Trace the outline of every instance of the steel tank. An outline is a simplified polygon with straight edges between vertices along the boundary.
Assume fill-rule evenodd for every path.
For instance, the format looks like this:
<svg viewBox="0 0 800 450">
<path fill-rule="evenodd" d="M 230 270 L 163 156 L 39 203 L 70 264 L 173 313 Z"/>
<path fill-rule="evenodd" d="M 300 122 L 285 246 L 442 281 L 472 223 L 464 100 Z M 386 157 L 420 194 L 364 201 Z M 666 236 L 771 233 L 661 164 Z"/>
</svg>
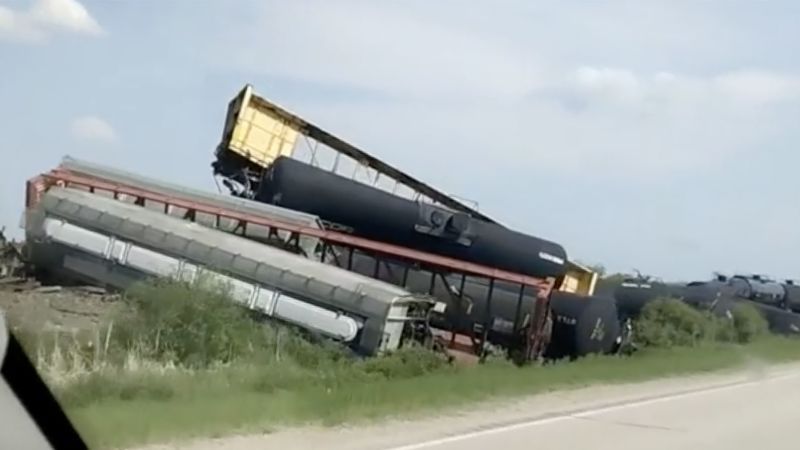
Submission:
<svg viewBox="0 0 800 450">
<path fill-rule="evenodd" d="M 316 215 L 323 219 L 350 229 L 356 235 L 522 274 L 539 277 L 561 276 L 566 272 L 567 254 L 563 247 L 557 243 L 531 236 L 491 223 L 475 219 L 468 215 L 425 203 L 411 201 L 367 185 L 287 157 L 279 157 L 266 172 L 254 199 L 267 203 Z"/>
<path fill-rule="evenodd" d="M 800 315 L 780 308 L 764 304 L 755 303 L 757 309 L 759 309 L 766 318 L 770 329 L 773 333 L 785 335 L 800 335 Z"/>
<path fill-rule="evenodd" d="M 737 275 L 732 277 L 730 281 L 736 295 L 743 298 L 767 305 L 779 307 L 785 307 L 786 291 L 783 285 L 777 282 L 758 276 L 751 276 Z"/>
<path fill-rule="evenodd" d="M 800 286 L 796 284 L 793 280 L 787 280 L 783 284 L 786 294 L 786 307 L 796 313 L 800 313 Z"/>
<path fill-rule="evenodd" d="M 615 348 L 621 333 L 621 329 L 615 300 L 609 296 L 583 296 L 571 293 L 555 291 L 551 296 L 551 305 L 554 317 L 551 344 L 548 349 L 548 356 L 553 358 L 576 357 L 592 354 L 604 354 L 612 352 Z"/>
<path fill-rule="evenodd" d="M 737 305 L 748 305 L 753 307 L 760 312 L 767 322 L 772 333 L 784 335 L 800 335 L 800 315 L 786 310 L 769 305 L 740 298 L 730 297 L 722 297 L 714 306 L 712 310 L 717 316 L 733 318 L 732 314 L 734 309 Z"/>
<path fill-rule="evenodd" d="M 599 295 L 585 296 L 567 292 L 553 291 L 550 297 L 550 304 L 553 317 L 553 330 L 551 342 L 546 355 L 551 358 L 578 357 L 590 354 L 611 353 L 615 348 L 622 331 L 616 299 L 609 295 Z M 506 310 L 510 312 L 510 307 L 519 297 L 520 287 L 512 283 L 496 282 L 493 287 L 493 292 L 502 293 L 500 298 L 504 298 L 508 305 Z M 486 280 L 478 279 L 472 284 L 481 286 L 480 293 L 485 295 L 489 289 Z M 528 301 L 534 301 L 532 295 Z"/>
<path fill-rule="evenodd" d="M 626 280 L 614 289 L 612 296 L 616 301 L 617 308 L 621 319 L 633 318 L 639 315 L 646 304 L 656 299 L 673 295 L 676 289 L 664 283 L 643 280 L 631 278 Z"/>
<path fill-rule="evenodd" d="M 685 286 L 675 287 L 674 292 L 676 297 L 693 306 L 703 309 L 709 309 L 724 296 L 730 296 L 731 292 L 730 286 L 726 280 L 720 279 L 716 279 L 708 281 L 698 281 L 689 283 Z"/>
<path fill-rule="evenodd" d="M 445 314 L 433 320 L 432 325 L 465 333 L 480 331 L 485 323 L 490 325 L 490 338 L 500 341 L 515 339 L 513 332 L 527 322 L 536 297 L 535 289 L 527 286 L 522 292 L 519 284 L 497 281 L 491 287 L 487 279 L 468 277 L 462 282 L 461 276 L 453 275 L 440 276 L 406 266 L 398 262 L 384 261 L 376 262 L 375 258 L 364 254 L 355 254 L 351 257 L 339 258 L 337 264 L 343 267 L 350 265 L 350 270 L 395 284 L 417 293 L 430 293 L 448 306 Z M 620 334 L 620 327 L 615 300 L 608 296 L 597 296 L 587 297 L 569 293 L 556 291 L 551 294 L 550 302 L 553 315 L 553 332 L 547 356 L 555 358 L 583 356 L 592 353 L 608 353 L 613 350 Z"/>
</svg>

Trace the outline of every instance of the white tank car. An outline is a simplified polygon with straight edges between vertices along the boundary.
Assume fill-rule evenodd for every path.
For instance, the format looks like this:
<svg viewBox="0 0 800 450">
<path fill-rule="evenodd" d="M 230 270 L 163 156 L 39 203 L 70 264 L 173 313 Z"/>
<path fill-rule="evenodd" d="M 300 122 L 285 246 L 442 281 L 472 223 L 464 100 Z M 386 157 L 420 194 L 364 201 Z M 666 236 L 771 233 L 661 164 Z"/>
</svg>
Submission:
<svg viewBox="0 0 800 450">
<path fill-rule="evenodd" d="M 68 188 L 51 188 L 28 214 L 26 221 L 26 236 L 34 263 L 55 271 L 120 288 L 146 277 L 177 277 L 188 281 L 200 275 L 227 284 L 234 300 L 256 311 L 347 343 L 357 351 L 369 355 L 398 348 L 407 324 L 424 316 L 435 303 L 429 296 L 412 294 L 401 288 L 234 235 L 119 201 Z"/>
</svg>

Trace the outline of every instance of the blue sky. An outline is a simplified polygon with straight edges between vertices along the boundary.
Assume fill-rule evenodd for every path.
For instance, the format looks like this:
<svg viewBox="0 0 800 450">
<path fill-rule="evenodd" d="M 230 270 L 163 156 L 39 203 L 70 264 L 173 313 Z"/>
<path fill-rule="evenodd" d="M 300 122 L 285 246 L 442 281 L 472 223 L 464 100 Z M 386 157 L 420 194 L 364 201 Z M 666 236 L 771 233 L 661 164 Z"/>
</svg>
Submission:
<svg viewBox="0 0 800 450">
<path fill-rule="evenodd" d="M 635 268 L 667 278 L 706 278 L 713 270 L 762 272 L 778 277 L 800 277 L 800 206 L 800 128 L 796 125 L 800 110 L 800 3 L 792 1 L 645 1 L 553 2 L 518 0 L 487 2 L 447 0 L 378 2 L 319 0 L 272 1 L 108 0 L 0 0 L 0 170 L 0 223 L 16 231 L 23 204 L 25 179 L 54 167 L 65 153 L 201 188 L 215 189 L 209 166 L 220 135 L 227 101 L 247 82 L 260 93 L 403 169 L 452 193 L 479 202 L 480 208 L 512 227 L 562 243 L 573 258 L 625 271 Z"/>
</svg>

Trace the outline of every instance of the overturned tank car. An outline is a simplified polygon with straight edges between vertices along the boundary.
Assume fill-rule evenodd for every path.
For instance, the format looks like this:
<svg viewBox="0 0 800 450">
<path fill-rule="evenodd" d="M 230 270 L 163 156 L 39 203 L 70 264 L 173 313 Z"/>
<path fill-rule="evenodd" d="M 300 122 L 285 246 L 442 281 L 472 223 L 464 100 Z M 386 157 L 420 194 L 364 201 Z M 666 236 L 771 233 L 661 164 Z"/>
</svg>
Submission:
<svg viewBox="0 0 800 450">
<path fill-rule="evenodd" d="M 563 247 L 556 243 L 517 232 L 496 224 L 474 218 L 467 213 L 453 211 L 439 206 L 405 199 L 288 157 L 278 157 L 265 172 L 255 199 L 267 203 L 316 215 L 360 236 L 526 275 L 538 277 L 560 277 L 566 273 L 567 255 Z"/>
</svg>

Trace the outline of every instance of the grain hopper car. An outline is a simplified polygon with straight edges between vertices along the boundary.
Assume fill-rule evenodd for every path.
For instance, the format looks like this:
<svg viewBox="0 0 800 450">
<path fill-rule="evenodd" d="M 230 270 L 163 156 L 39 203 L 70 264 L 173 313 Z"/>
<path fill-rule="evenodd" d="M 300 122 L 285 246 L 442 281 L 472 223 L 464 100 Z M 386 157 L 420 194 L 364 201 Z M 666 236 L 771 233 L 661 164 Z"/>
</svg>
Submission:
<svg viewBox="0 0 800 450">
<path fill-rule="evenodd" d="M 512 235 L 529 243 L 537 239 L 506 229 L 473 207 L 411 177 L 254 94 L 248 85 L 229 106 L 223 139 L 217 150 L 214 170 L 235 195 L 223 200 L 218 196 L 67 158 L 59 168 L 43 177 L 45 184 L 55 182 L 114 197 L 141 207 L 290 250 L 325 263 L 344 266 L 348 255 L 364 254 L 378 261 L 390 261 L 408 267 L 408 277 L 429 280 L 412 291 L 418 294 L 437 294 L 436 298 L 448 304 L 445 313 L 453 314 L 453 307 L 462 305 L 460 295 L 480 306 L 470 309 L 472 314 L 460 318 L 471 326 L 456 326 L 456 321 L 439 321 L 439 330 L 450 346 L 482 354 L 488 343 L 499 343 L 517 350 L 527 359 L 541 355 L 552 336 L 563 336 L 564 327 L 555 327 L 554 323 L 567 324 L 578 330 L 576 318 L 589 309 L 586 302 L 572 304 L 577 308 L 561 308 L 549 304 L 553 288 L 589 295 L 593 292 L 597 275 L 567 260 L 562 248 L 552 242 L 554 252 L 542 252 L 529 265 L 504 265 L 504 258 L 490 245 L 478 246 L 484 253 L 475 258 L 469 255 L 439 251 L 363 235 L 318 215 L 248 200 L 259 192 L 266 171 L 279 158 L 308 163 L 314 169 L 325 168 L 329 174 L 348 175 L 362 185 L 429 207 L 432 212 L 456 213 L 456 221 L 467 219 L 465 237 L 469 239 L 471 230 L 477 229 L 490 238 Z M 437 288 L 436 279 L 449 279 L 449 289 Z M 466 287 L 454 295 L 453 286 L 462 280 Z M 404 283 L 392 283 L 409 291 Z M 361 274 L 377 278 L 372 272 Z M 486 252 L 495 260 L 484 258 Z M 434 221 L 440 214 L 431 214 Z M 562 267 L 554 269 L 547 264 Z"/>
<path fill-rule="evenodd" d="M 413 322 L 423 323 L 434 303 L 429 297 L 412 294 L 398 287 L 311 260 L 274 247 L 255 243 L 244 238 L 123 202 L 68 188 L 54 187 L 45 192 L 39 202 L 26 212 L 26 236 L 30 262 L 69 274 L 71 278 L 122 289 L 146 277 L 173 277 L 187 281 L 204 280 L 225 285 L 232 299 L 259 313 L 345 343 L 360 353 L 370 355 L 398 348 Z"/>
<path fill-rule="evenodd" d="M 66 156 L 53 173 L 73 174 L 88 180 L 92 178 L 138 190 L 146 190 L 167 198 L 179 198 L 192 204 L 201 204 L 213 210 L 233 210 L 251 216 L 271 219 L 301 227 L 321 230 L 325 228 L 317 216 L 246 199 L 233 197 L 190 188 L 88 161 Z M 314 254 L 319 244 L 319 239 L 313 236 L 301 235 L 253 223 L 249 223 L 196 209 L 176 206 L 159 200 L 127 195 L 129 201 L 139 201 L 144 208 L 165 212 L 171 216 L 188 219 L 197 223 L 303 254 Z M 100 189 L 95 190 L 92 185 L 75 183 L 71 185 L 77 189 L 96 191 L 98 195 L 113 195 L 112 191 Z M 127 199 L 124 193 L 116 197 L 121 200 Z"/>
<path fill-rule="evenodd" d="M 312 226 L 308 215 L 257 203 L 253 201 L 220 195 L 206 194 L 209 198 L 202 198 L 195 193 L 170 190 L 158 181 L 132 174 L 83 163 L 78 165 L 73 161 L 28 181 L 28 206 L 36 205 L 52 187 L 65 187 L 83 190 L 99 198 L 110 198 L 152 212 L 247 237 L 252 230 L 259 229 L 258 235 L 279 235 L 290 236 L 284 245 L 297 250 L 302 239 L 316 239 L 317 249 L 304 257 L 330 265 L 348 252 L 360 252 L 379 259 L 402 261 L 433 276 L 439 273 L 459 274 L 489 283 L 493 280 L 526 286 L 531 302 L 523 305 L 521 314 L 526 317 L 514 331 L 517 338 L 513 344 L 518 353 L 530 359 L 543 354 L 548 335 L 546 325 L 548 320 L 546 298 L 552 288 L 552 280 L 543 280 L 453 259 L 374 241 Z M 452 347 L 481 354 L 488 341 L 484 333 L 469 337 L 447 330 L 437 330 L 437 336 L 448 341 Z"/>
<path fill-rule="evenodd" d="M 249 200 L 189 189 L 181 189 L 170 183 L 109 167 L 66 157 L 54 173 L 59 183 L 108 197 L 113 197 L 182 219 L 189 219 L 204 225 L 264 241 L 276 230 L 256 223 L 245 223 L 196 210 L 192 210 L 145 197 L 110 192 L 101 183 L 127 186 L 132 188 L 149 190 L 174 198 L 181 198 L 187 201 L 201 201 L 216 208 L 225 208 L 246 212 L 257 217 L 274 219 L 300 226 L 321 228 L 316 216 Z M 404 287 L 414 288 L 414 292 L 429 292 L 448 305 L 446 311 L 451 324 L 438 319 L 441 315 L 433 315 L 433 324 L 443 328 L 453 327 L 466 334 L 480 334 L 486 318 L 486 301 L 488 294 L 488 279 L 479 277 L 464 277 L 463 301 L 453 294 L 453 289 L 459 282 L 459 276 L 451 274 L 446 277 L 437 277 L 431 289 L 431 275 L 426 271 L 412 268 L 407 272 L 408 283 L 400 283 L 401 277 L 387 278 L 385 273 L 388 266 L 384 259 L 379 278 Z M 552 350 L 567 348 L 576 355 L 608 351 L 615 334 L 614 324 L 601 314 L 592 321 L 593 330 L 584 330 L 576 320 L 585 311 L 596 311 L 601 302 L 591 304 L 585 301 L 569 303 L 556 296 L 552 305 L 554 330 L 548 355 L 563 354 Z M 516 337 L 512 332 L 521 328 L 530 317 L 526 313 L 527 307 L 536 301 L 535 290 L 509 282 L 496 281 L 492 298 L 492 323 L 489 330 L 492 342 L 506 346 L 514 346 Z M 314 251 L 308 248 L 312 238 L 291 233 L 283 233 L 283 239 L 270 244 L 290 249 L 302 254 L 319 257 L 320 245 Z M 362 252 L 355 251 L 351 270 L 376 278 L 373 268 L 375 259 Z M 327 263 L 346 267 L 348 251 L 340 246 L 329 245 L 327 249 Z M 472 304 L 461 319 L 452 317 L 466 303 Z M 290 245 L 295 238 L 307 243 L 304 250 Z M 94 179 L 91 183 L 77 182 L 75 176 Z M 511 326 L 518 313 L 523 323 Z M 604 333 L 592 332 L 605 326 L 609 330 Z M 568 348 L 561 344 L 570 342 L 579 343 Z M 443 281 L 449 282 L 449 288 L 444 287 Z M 395 266 L 395 273 L 400 274 L 401 270 Z M 524 296 L 520 296 L 520 290 L 524 290 Z"/>
</svg>

